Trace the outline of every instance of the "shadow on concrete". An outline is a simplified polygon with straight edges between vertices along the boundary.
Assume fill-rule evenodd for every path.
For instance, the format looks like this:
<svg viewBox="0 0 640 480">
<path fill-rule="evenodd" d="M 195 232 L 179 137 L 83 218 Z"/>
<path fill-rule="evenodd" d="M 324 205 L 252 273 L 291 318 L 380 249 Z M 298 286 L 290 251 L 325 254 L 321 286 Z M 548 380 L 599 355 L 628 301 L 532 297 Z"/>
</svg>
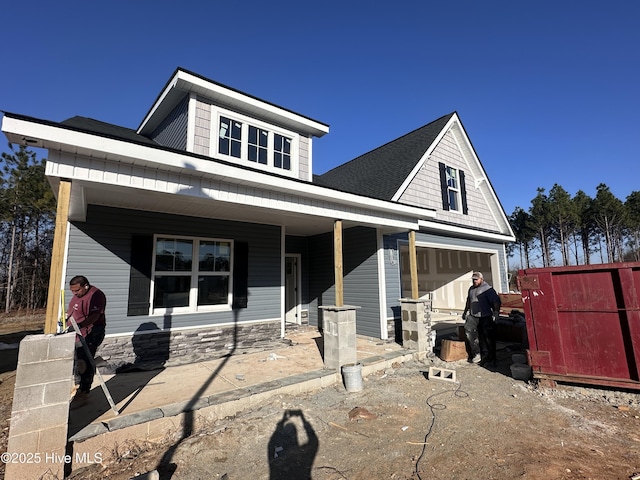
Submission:
<svg viewBox="0 0 640 480">
<path fill-rule="evenodd" d="M 391 309 L 393 313 L 393 327 L 394 341 L 400 345 L 404 344 L 403 343 L 403 338 L 402 323 L 401 312 L 402 306 L 392 306 Z"/>
<path fill-rule="evenodd" d="M 165 315 L 164 323 L 165 330 L 160 330 L 155 322 L 148 322 L 141 324 L 132 337 L 132 341 L 135 358 L 134 362 L 123 365 L 116 370 L 116 375 L 104 383 L 116 405 L 126 399 L 126 404 L 118 406 L 120 414 L 126 413 L 127 407 L 150 381 L 164 369 L 164 365 L 169 357 L 169 340 L 170 332 L 166 327 L 171 324 L 171 313 Z M 111 409 L 110 405 L 99 383 L 98 375 L 96 375 L 89 397 L 89 403 L 75 410 L 70 410 L 68 436 L 70 438 Z"/>
<path fill-rule="evenodd" d="M 173 445 L 169 447 L 160 460 L 156 469 L 160 476 L 160 480 L 170 480 L 178 466 L 174 462 L 174 457 L 176 452 L 179 447 L 186 439 L 192 435 L 195 425 L 195 411 L 194 407 L 202 395 L 220 373 L 233 355 L 237 348 L 238 336 L 238 319 L 239 313 L 238 309 L 233 309 L 234 324 L 233 335 L 233 345 L 229 352 L 223 358 L 223 360 L 187 403 L 183 410 L 185 414 L 183 424 L 182 431 L 180 437 Z"/>
<path fill-rule="evenodd" d="M 311 479 L 312 466 L 319 447 L 319 440 L 314 430 L 301 410 L 286 410 L 283 415 L 269 441 L 267 449 L 267 458 L 270 470 L 270 480 Z"/>
<path fill-rule="evenodd" d="M 323 362 L 324 364 L 324 336 L 323 334 L 319 336 L 314 338 L 314 342 L 315 342 L 318 349 Z"/>
</svg>

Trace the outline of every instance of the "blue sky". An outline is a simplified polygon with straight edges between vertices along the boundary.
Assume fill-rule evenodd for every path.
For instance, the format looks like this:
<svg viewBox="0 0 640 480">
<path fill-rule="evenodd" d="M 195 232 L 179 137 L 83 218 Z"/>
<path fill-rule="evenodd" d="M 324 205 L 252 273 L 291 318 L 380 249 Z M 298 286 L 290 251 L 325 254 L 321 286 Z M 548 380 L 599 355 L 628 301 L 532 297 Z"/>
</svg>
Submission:
<svg viewBox="0 0 640 480">
<path fill-rule="evenodd" d="M 538 187 L 549 189 L 557 182 L 573 195 L 580 188 L 592 197 L 602 181 L 623 201 L 633 190 L 640 190 L 638 143 L 640 129 L 640 1 L 497 1 L 459 0 L 455 2 L 328 0 L 321 2 L 280 1 L 211 2 L 203 1 L 28 1 L 6 2 L 0 9 L 3 19 L 2 39 L 4 55 L 0 83 L 0 110 L 56 121 L 79 115 L 136 129 L 168 78 L 178 66 L 330 125 L 330 134 L 314 141 L 314 172 L 318 174 L 456 110 L 508 215 L 518 206 L 528 209 Z M 4 135 L 0 150 L 7 151 Z"/>
</svg>

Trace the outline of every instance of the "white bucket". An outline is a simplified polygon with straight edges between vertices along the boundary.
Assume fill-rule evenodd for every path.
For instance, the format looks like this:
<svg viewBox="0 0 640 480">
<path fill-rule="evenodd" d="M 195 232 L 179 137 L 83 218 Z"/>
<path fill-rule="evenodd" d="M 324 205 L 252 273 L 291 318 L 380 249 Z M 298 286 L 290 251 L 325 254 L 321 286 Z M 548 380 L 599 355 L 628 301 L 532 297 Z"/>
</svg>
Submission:
<svg viewBox="0 0 640 480">
<path fill-rule="evenodd" d="M 363 389 L 362 370 L 362 364 L 358 363 L 354 364 L 352 363 L 350 364 L 346 364 L 342 366 L 342 371 L 344 382 L 345 387 L 348 392 L 358 392 Z"/>
<path fill-rule="evenodd" d="M 514 379 L 527 381 L 531 378 L 532 374 L 532 370 L 530 366 L 526 364 L 515 363 L 510 366 L 512 376 Z"/>
</svg>

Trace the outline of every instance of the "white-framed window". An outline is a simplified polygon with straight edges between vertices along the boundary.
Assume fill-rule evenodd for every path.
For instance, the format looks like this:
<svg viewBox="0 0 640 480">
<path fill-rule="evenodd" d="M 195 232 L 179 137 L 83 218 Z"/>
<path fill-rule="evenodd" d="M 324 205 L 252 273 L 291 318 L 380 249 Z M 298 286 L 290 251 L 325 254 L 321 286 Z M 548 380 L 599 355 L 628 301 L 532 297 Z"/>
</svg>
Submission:
<svg viewBox="0 0 640 480">
<path fill-rule="evenodd" d="M 446 166 L 446 175 L 447 193 L 450 211 L 460 211 L 460 188 L 458 170 L 450 166 Z"/>
<path fill-rule="evenodd" d="M 212 105 L 212 118 L 217 119 L 217 126 L 212 130 L 217 133 L 212 137 L 213 146 L 212 151 L 216 152 L 221 156 L 233 161 L 242 160 L 258 168 L 296 177 L 298 157 L 297 149 L 298 135 L 294 133 L 243 115 L 235 112 L 228 111 Z"/>
<path fill-rule="evenodd" d="M 249 133 L 248 140 L 248 160 L 252 162 L 256 162 L 260 164 L 266 165 L 268 160 L 268 148 L 269 132 L 263 129 L 250 125 L 248 128 Z"/>
<path fill-rule="evenodd" d="M 233 241 L 225 239 L 175 236 L 171 235 L 155 235 L 154 240 L 151 297 L 152 313 L 156 314 L 170 312 L 174 313 L 216 310 L 230 308 L 232 303 L 232 275 Z"/>
<path fill-rule="evenodd" d="M 465 174 L 464 170 L 449 166 L 442 162 L 438 162 L 438 166 L 440 178 L 442 197 L 442 206 L 443 210 L 457 212 L 468 216 L 469 210 L 467 200 L 467 194 L 465 182 Z"/>
<path fill-rule="evenodd" d="M 218 146 L 218 152 L 222 154 L 238 158 L 241 158 L 242 138 L 243 123 L 239 122 L 226 117 L 220 117 L 219 139 Z"/>
<path fill-rule="evenodd" d="M 279 168 L 286 170 L 291 170 L 291 139 L 279 134 L 274 134 L 274 167 Z"/>
</svg>

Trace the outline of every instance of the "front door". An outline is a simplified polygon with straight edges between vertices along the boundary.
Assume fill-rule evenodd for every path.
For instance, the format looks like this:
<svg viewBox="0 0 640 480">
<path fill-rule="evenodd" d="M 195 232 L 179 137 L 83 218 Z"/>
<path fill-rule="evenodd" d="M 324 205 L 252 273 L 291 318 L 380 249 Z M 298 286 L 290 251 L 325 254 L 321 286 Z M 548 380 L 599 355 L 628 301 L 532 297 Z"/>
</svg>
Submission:
<svg viewBox="0 0 640 480">
<path fill-rule="evenodd" d="M 296 256 L 285 256 L 285 321 L 288 323 L 301 324 L 298 278 L 298 268 L 299 258 Z"/>
</svg>

